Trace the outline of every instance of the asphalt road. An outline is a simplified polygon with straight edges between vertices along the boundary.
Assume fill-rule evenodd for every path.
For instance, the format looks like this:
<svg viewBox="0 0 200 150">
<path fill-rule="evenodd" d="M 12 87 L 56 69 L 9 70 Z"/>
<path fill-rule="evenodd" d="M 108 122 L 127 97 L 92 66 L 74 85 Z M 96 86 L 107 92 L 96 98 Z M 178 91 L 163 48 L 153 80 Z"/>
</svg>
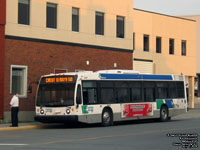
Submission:
<svg viewBox="0 0 200 150">
<path fill-rule="evenodd" d="M 194 147 L 193 150 L 199 150 L 200 142 L 196 140 L 200 138 L 200 119 L 198 118 L 176 119 L 176 118 L 169 122 L 158 122 L 151 120 L 135 121 L 123 123 L 119 123 L 113 126 L 109 127 L 102 127 L 99 125 L 80 125 L 73 127 L 69 127 L 61 125 L 56 125 L 40 129 L 28 130 L 24 130 L 8 131 L 0 132 L 0 150 L 52 150 L 50 149 L 57 150 L 152 150 L 180 150 L 185 149 L 181 145 L 190 146 L 192 142 Z"/>
</svg>

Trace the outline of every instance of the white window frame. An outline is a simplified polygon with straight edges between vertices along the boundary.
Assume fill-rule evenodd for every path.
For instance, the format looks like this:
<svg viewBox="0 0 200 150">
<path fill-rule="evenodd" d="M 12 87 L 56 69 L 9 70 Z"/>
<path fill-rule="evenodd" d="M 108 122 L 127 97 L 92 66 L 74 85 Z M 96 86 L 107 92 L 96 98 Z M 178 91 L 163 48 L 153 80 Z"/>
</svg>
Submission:
<svg viewBox="0 0 200 150">
<path fill-rule="evenodd" d="M 23 84 L 24 87 L 23 94 L 18 96 L 21 98 L 27 98 L 27 85 L 28 71 L 28 67 L 27 66 L 19 65 L 11 65 L 10 68 L 10 94 L 12 94 L 12 69 L 15 68 L 23 69 L 24 71 L 24 86 Z"/>
</svg>

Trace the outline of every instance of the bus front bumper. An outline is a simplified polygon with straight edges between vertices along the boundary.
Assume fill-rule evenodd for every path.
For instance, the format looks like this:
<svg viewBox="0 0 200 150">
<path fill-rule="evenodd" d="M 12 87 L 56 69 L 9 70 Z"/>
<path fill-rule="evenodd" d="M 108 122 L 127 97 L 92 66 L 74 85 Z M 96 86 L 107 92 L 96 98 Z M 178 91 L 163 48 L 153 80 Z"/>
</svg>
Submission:
<svg viewBox="0 0 200 150">
<path fill-rule="evenodd" d="M 78 116 L 74 115 L 72 116 L 35 116 L 35 121 L 38 121 L 44 123 L 62 123 L 73 122 L 77 122 L 78 120 Z"/>
</svg>

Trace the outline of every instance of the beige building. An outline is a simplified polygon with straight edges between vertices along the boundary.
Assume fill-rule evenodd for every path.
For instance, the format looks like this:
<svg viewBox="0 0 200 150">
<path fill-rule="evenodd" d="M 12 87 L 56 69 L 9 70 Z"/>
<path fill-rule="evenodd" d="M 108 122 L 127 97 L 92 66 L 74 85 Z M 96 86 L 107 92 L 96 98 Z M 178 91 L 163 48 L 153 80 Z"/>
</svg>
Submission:
<svg viewBox="0 0 200 150">
<path fill-rule="evenodd" d="M 176 17 L 155 13 L 142 10 L 135 9 L 133 10 L 134 20 L 133 33 L 134 41 L 134 52 L 133 59 L 134 57 L 133 65 L 133 69 L 138 70 L 143 73 L 164 74 L 182 74 L 186 76 L 186 79 L 189 84 L 189 106 L 193 108 L 194 106 L 194 79 L 196 75 L 196 21 L 192 20 Z"/>
<path fill-rule="evenodd" d="M 193 15 L 189 16 L 182 16 L 185 18 L 191 19 L 196 21 L 197 24 L 196 29 L 196 72 L 197 76 L 195 85 L 195 89 L 197 96 L 200 96 L 200 15 Z"/>
<path fill-rule="evenodd" d="M 98 0 L 38 0 L 29 0 L 30 13 L 29 24 L 27 25 L 19 24 L 18 21 L 18 2 L 20 0 L 6 0 L 7 11 L 6 20 L 7 21 L 6 28 L 6 35 L 18 36 L 32 38 L 51 40 L 64 42 L 79 43 L 83 44 L 94 45 L 117 48 L 132 50 L 132 44 L 133 20 L 132 16 L 133 0 L 121 1 L 123 0 L 110 0 L 106 1 Z M 116 38 L 116 20 L 117 16 L 121 16 L 125 18 L 125 29 L 124 38 Z M 104 17 L 104 31 L 103 35 L 99 34 L 95 34 L 95 19 L 96 13 L 101 13 Z M 48 27 L 47 22 L 46 10 L 49 8 L 55 9 L 56 13 L 56 28 Z M 72 26 L 72 19 L 73 15 L 79 15 L 79 24 L 78 22 L 79 30 L 74 32 Z M 28 0 L 21 0 L 24 1 Z"/>
</svg>

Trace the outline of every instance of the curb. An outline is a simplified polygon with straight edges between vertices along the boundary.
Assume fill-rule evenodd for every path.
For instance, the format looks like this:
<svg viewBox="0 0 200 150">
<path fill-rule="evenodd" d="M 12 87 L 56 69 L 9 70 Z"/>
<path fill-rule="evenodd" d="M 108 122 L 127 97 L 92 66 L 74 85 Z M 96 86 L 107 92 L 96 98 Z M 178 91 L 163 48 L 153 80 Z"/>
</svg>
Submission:
<svg viewBox="0 0 200 150">
<path fill-rule="evenodd" d="M 10 131 L 23 130 L 37 129 L 40 129 L 44 127 L 45 126 L 39 125 L 29 125 L 25 126 L 13 127 L 6 127 L 0 128 L 0 131 Z"/>
</svg>

